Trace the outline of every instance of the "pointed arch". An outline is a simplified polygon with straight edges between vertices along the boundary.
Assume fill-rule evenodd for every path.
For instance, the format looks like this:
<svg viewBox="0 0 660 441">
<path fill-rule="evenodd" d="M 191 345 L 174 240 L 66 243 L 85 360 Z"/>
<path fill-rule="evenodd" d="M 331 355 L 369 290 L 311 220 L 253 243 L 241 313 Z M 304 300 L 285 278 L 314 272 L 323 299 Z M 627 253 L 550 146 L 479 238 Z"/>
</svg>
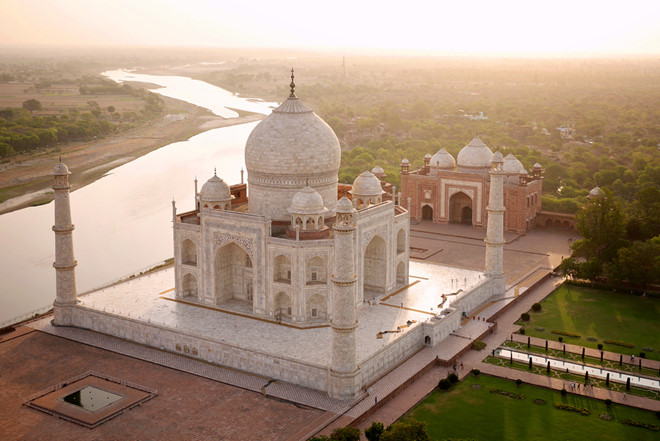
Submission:
<svg viewBox="0 0 660 441">
<path fill-rule="evenodd" d="M 307 319 L 311 321 L 318 320 L 327 320 L 327 299 L 323 296 L 319 294 L 315 294 L 308 299 L 306 311 Z"/>
<path fill-rule="evenodd" d="M 386 242 L 380 235 L 375 235 L 370 241 L 365 250 L 363 262 L 363 285 L 364 291 L 371 291 L 379 293 L 384 293 L 386 288 L 387 272 L 387 251 Z"/>
<path fill-rule="evenodd" d="M 274 312 L 275 318 L 278 320 L 289 320 L 292 314 L 292 309 L 291 298 L 287 293 L 280 291 L 275 295 Z"/>
<path fill-rule="evenodd" d="M 182 283 L 182 297 L 197 297 L 198 293 L 197 282 L 196 278 L 191 274 L 188 273 L 183 276 Z"/>
<path fill-rule="evenodd" d="M 216 252 L 214 265 L 215 277 L 215 298 L 217 303 L 232 299 L 242 300 L 246 300 L 246 281 L 252 279 L 252 269 L 246 266 L 249 260 L 249 255 L 246 250 L 236 243 L 232 241 L 218 248 Z"/>
<path fill-rule="evenodd" d="M 273 281 L 283 283 L 291 283 L 292 272 L 291 263 L 289 259 L 285 255 L 281 254 L 275 257 L 273 264 Z"/>
<path fill-rule="evenodd" d="M 197 266 L 197 255 L 196 246 L 194 242 L 189 239 L 185 239 L 181 244 L 181 261 L 183 264 Z"/>
<path fill-rule="evenodd" d="M 320 284 L 327 284 L 327 261 L 319 256 L 317 256 L 310 259 L 306 262 L 305 269 L 305 282 L 307 285 Z"/>
<path fill-rule="evenodd" d="M 405 252 L 406 250 L 406 232 L 404 228 L 400 228 L 397 234 L 397 254 L 401 254 Z"/>
<path fill-rule="evenodd" d="M 450 222 L 455 223 L 473 224 L 472 218 L 473 208 L 473 203 L 472 198 L 462 191 L 460 191 L 450 196 L 449 205 L 450 210 L 449 214 Z"/>
</svg>

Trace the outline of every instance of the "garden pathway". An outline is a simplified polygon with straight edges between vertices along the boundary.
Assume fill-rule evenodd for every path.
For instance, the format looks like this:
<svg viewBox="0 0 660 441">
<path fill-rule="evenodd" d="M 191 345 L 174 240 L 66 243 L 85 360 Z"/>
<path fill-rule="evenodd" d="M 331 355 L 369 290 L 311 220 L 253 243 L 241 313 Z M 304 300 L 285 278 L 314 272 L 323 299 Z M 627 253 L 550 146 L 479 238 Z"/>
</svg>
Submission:
<svg viewBox="0 0 660 441">
<path fill-rule="evenodd" d="M 476 367 L 483 373 L 511 380 L 521 379 L 525 383 L 557 390 L 564 388 L 568 389 L 569 381 L 531 373 L 525 371 L 512 369 L 487 363 L 479 363 Z M 590 388 L 586 389 L 583 387 L 578 391 L 574 391 L 568 392 L 576 395 L 603 400 L 610 399 L 615 403 L 636 407 L 643 409 L 655 411 L 660 411 L 660 401 L 601 388 Z"/>
<path fill-rule="evenodd" d="M 565 344 L 566 352 L 581 355 L 584 347 L 586 357 L 600 358 L 601 354 L 600 350 L 551 340 L 547 340 L 549 349 L 553 349 L 562 351 Z M 623 355 L 623 363 L 631 367 L 638 368 L 641 361 L 642 367 L 656 370 L 660 369 L 660 361 L 638 358 L 636 356 L 633 362 L 630 355 Z M 544 347 L 546 340 L 544 339 L 517 334 L 513 334 L 513 341 L 526 344 L 530 338 L 530 344 L 534 346 Z M 621 354 L 607 351 L 602 351 L 604 360 L 619 362 Z"/>
</svg>

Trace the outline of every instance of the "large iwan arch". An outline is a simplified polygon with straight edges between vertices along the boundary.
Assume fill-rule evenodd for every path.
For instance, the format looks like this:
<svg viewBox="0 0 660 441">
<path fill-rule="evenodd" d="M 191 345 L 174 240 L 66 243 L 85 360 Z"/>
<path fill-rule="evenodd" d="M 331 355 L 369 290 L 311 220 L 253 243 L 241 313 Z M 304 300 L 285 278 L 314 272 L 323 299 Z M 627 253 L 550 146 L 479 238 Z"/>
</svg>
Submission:
<svg viewBox="0 0 660 441">
<path fill-rule="evenodd" d="M 369 291 L 377 293 L 385 293 L 387 280 L 387 249 L 385 240 L 381 237 L 376 235 L 370 241 L 365 250 L 363 262 L 363 288 L 365 292 Z"/>
<path fill-rule="evenodd" d="M 471 198 L 464 192 L 458 192 L 450 197 L 449 204 L 449 218 L 451 223 L 460 223 L 472 225 L 473 223 L 472 219 L 473 213 L 473 203 Z"/>
<path fill-rule="evenodd" d="M 248 254 L 243 248 L 232 242 L 221 247 L 217 250 L 214 264 L 215 276 L 215 295 L 216 303 L 220 303 L 224 301 L 234 299 L 247 301 L 248 297 L 246 291 L 247 281 L 251 281 L 252 275 L 252 271 L 247 265 L 249 258 Z"/>
</svg>

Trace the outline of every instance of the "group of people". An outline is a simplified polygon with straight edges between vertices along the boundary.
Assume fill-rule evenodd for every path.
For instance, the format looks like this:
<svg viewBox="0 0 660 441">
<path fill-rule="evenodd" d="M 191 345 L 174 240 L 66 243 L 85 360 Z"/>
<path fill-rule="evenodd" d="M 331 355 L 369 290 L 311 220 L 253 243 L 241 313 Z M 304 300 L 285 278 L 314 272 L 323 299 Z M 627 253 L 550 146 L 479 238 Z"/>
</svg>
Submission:
<svg viewBox="0 0 660 441">
<path fill-rule="evenodd" d="M 571 381 L 568 388 L 569 390 L 576 391 L 576 389 L 579 393 L 581 387 L 580 383 L 579 383 L 575 381 Z M 586 381 L 582 389 L 586 392 L 590 387 L 592 391 L 593 389 L 593 385 L 588 381 Z"/>
</svg>

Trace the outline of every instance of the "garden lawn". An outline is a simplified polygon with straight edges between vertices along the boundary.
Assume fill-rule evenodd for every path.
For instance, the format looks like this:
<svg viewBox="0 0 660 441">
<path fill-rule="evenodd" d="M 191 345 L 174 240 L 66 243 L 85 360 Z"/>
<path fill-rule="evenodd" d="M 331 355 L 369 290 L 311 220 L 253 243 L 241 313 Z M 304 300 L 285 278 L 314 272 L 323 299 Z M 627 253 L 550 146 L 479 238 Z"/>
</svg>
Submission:
<svg viewBox="0 0 660 441">
<path fill-rule="evenodd" d="M 550 331 L 557 330 L 578 334 L 580 338 L 562 336 L 564 342 L 593 348 L 597 348 L 598 343 L 602 343 L 604 350 L 619 353 L 638 356 L 640 352 L 646 352 L 646 358 L 660 360 L 660 298 L 648 297 L 568 285 L 564 284 L 541 302 L 543 310 L 539 312 L 529 311 L 531 318 L 529 322 L 515 322 L 525 327 L 526 335 L 557 341 L 560 336 Z M 604 339 L 633 344 L 633 348 L 604 343 Z M 652 348 L 653 351 L 642 349 L 645 347 Z M 536 328 L 543 328 L 542 332 Z"/>
<path fill-rule="evenodd" d="M 518 386 L 513 381 L 482 375 L 476 377 L 469 375 L 465 380 L 448 391 L 435 391 L 410 412 L 409 416 L 425 422 L 432 440 L 438 441 L 450 438 L 473 439 L 478 441 L 503 440 L 634 440 L 638 441 L 659 439 L 660 432 L 622 424 L 620 420 L 627 418 L 653 425 L 660 425 L 660 421 L 653 412 L 613 404 L 608 408 L 602 401 L 570 394 L 563 397 L 559 392 L 525 384 Z M 585 416 L 575 412 L 555 409 L 554 402 L 591 410 L 591 415 Z M 499 393 L 490 393 L 491 389 L 523 395 L 524 399 L 515 399 Z M 612 419 L 608 421 L 599 418 L 601 414 L 611 415 Z M 535 404 L 536 399 L 544 400 L 546 404 Z"/>
</svg>

